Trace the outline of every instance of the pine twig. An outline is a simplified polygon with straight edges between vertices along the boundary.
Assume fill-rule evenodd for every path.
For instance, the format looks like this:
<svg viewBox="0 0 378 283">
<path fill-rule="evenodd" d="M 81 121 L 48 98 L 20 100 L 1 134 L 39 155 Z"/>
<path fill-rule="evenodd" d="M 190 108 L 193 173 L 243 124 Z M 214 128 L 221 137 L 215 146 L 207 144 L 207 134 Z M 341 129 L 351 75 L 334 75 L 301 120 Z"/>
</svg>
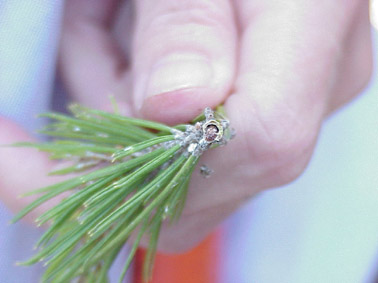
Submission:
<svg viewBox="0 0 378 283">
<path fill-rule="evenodd" d="M 116 113 L 109 113 L 84 107 L 79 105 L 72 105 L 70 109 L 72 116 L 56 113 L 48 113 L 40 115 L 53 120 L 40 132 L 56 139 L 45 143 L 18 143 L 14 146 L 31 147 L 48 153 L 51 159 L 62 159 L 72 161 L 71 166 L 49 173 L 62 175 L 73 173 L 77 175 L 71 179 L 26 193 L 25 195 L 40 195 L 38 199 L 28 205 L 13 218 L 14 223 L 46 201 L 70 190 L 71 194 L 54 207 L 45 212 L 36 219 L 37 226 L 47 223 L 51 224 L 37 243 L 38 252 L 31 258 L 19 264 L 30 265 L 42 261 L 47 268 L 42 278 L 42 282 L 69 282 L 76 278 L 80 282 L 104 282 L 108 280 L 108 271 L 124 245 L 132 240 L 132 233 L 139 230 L 132 244 L 130 252 L 120 276 L 121 283 L 131 263 L 137 248 L 143 235 L 149 235 L 149 243 L 143 269 L 143 277 L 146 281 L 151 278 L 155 254 L 162 222 L 167 218 L 172 222 L 178 219 L 184 206 L 191 175 L 202 153 L 209 148 L 225 144 L 233 135 L 229 128 L 229 122 L 221 115 L 208 108 L 190 124 L 172 127 L 156 122 L 122 116 Z"/>
</svg>

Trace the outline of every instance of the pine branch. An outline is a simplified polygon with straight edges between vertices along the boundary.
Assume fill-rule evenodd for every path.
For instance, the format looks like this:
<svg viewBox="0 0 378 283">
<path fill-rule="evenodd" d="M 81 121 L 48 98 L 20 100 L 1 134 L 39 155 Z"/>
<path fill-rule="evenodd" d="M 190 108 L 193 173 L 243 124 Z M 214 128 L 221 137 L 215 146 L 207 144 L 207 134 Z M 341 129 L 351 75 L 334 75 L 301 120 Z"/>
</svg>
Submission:
<svg viewBox="0 0 378 283">
<path fill-rule="evenodd" d="M 130 243 L 131 249 L 120 276 L 121 283 L 131 263 L 142 236 L 146 234 L 150 238 L 143 269 L 143 277 L 146 281 L 150 279 L 162 222 L 167 218 L 172 223 L 179 218 L 184 206 L 191 175 L 202 153 L 212 147 L 224 144 L 232 137 L 227 120 L 207 107 L 204 113 L 195 119 L 192 125 L 179 125 L 172 127 L 151 121 L 126 117 L 120 115 L 87 108 L 79 105 L 73 105 L 69 108 L 73 116 L 56 113 L 48 113 L 40 115 L 53 121 L 40 132 L 57 139 L 43 143 L 18 143 L 14 146 L 31 147 L 48 153 L 52 159 L 62 159 L 71 161 L 73 165 L 49 173 L 63 175 L 76 172 L 77 176 L 62 182 L 29 192 L 24 195 L 40 194 L 39 198 L 27 206 L 16 215 L 12 222 L 17 221 L 45 202 L 68 191 L 72 192 L 56 206 L 45 212 L 36 219 L 37 226 L 49 222 L 49 227 L 36 244 L 38 251 L 32 258 L 19 264 L 30 265 L 42 261 L 47 268 L 42 278 L 42 282 L 68 282 L 76 278 L 80 282 L 104 282 L 108 280 L 108 271 L 124 245 Z M 136 238 L 130 236 L 138 230 Z"/>
</svg>

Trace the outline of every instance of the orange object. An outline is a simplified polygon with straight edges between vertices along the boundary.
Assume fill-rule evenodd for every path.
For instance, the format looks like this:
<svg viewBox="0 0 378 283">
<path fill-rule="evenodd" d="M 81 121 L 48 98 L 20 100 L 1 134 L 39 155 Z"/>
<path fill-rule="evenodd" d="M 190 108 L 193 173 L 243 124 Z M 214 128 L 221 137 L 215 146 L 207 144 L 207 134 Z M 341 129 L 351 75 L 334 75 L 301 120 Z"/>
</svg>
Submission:
<svg viewBox="0 0 378 283">
<path fill-rule="evenodd" d="M 169 255 L 158 253 L 156 257 L 154 268 L 153 277 L 149 283 L 217 283 L 218 281 L 217 275 L 219 274 L 218 270 L 219 258 L 219 232 L 215 232 L 207 238 L 198 246 L 192 250 L 186 253 L 178 255 Z M 134 273 L 134 283 L 144 283 L 142 277 L 142 269 L 145 250 L 139 249 L 136 255 Z"/>
</svg>

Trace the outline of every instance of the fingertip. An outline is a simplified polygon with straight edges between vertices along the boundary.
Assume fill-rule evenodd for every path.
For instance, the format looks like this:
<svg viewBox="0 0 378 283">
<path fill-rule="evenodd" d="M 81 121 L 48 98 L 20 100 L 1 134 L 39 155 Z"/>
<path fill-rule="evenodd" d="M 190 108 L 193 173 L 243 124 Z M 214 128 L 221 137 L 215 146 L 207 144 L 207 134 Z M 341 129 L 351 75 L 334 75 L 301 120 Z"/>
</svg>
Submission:
<svg viewBox="0 0 378 283">
<path fill-rule="evenodd" d="M 28 204 L 31 199 L 35 199 L 35 197 L 27 198 L 20 197 L 30 190 L 45 186 L 63 179 L 62 177 L 51 177 L 47 178 L 46 174 L 54 164 L 45 154 L 30 148 L 6 146 L 0 147 L 0 200 L 12 211 L 17 211 Z M 33 139 L 21 126 L 5 117 L 0 117 L 0 144 L 12 144 L 16 142 L 33 141 Z M 38 211 L 45 210 L 45 206 Z M 29 220 L 33 217 L 30 217 L 26 220 Z"/>
<path fill-rule="evenodd" d="M 22 127 L 13 121 L 5 117 L 0 115 L 0 145 L 4 146 L 5 147 L 12 144 L 16 142 L 23 141 L 23 142 L 27 141 L 31 141 L 32 139 Z"/>
<path fill-rule="evenodd" d="M 219 95 L 217 99 L 213 99 L 218 95 L 214 91 L 208 88 L 189 88 L 185 89 L 182 89 L 159 94 L 151 97 L 146 98 L 141 108 L 140 113 L 144 118 L 157 121 L 171 125 L 181 123 L 185 123 L 190 121 L 200 114 L 205 107 L 215 107 L 222 102 L 222 97 Z"/>
<path fill-rule="evenodd" d="M 136 113 L 146 118 L 169 124 L 181 123 L 190 121 L 203 111 L 204 107 L 214 107 L 223 102 L 231 90 L 236 70 L 237 32 L 233 17 L 233 9 L 227 1 L 193 1 L 184 5 L 167 1 L 158 5 L 151 5 L 151 1 L 139 1 L 135 11 L 138 17 L 135 29 L 132 70 L 133 86 L 133 102 Z"/>
</svg>

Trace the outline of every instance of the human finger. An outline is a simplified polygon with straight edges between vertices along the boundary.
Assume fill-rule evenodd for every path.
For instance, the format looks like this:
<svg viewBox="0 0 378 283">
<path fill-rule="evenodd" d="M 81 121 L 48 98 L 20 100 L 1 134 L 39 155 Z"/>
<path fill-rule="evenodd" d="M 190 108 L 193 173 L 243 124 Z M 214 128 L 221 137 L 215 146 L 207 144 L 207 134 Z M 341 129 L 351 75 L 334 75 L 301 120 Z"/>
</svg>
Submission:
<svg viewBox="0 0 378 283">
<path fill-rule="evenodd" d="M 27 142 L 27 141 L 34 142 L 34 139 L 29 136 L 22 128 L 13 122 L 5 118 L 0 117 L 0 197 L 3 202 L 13 211 L 19 211 L 32 201 L 33 197 L 19 197 L 23 194 L 34 189 L 37 189 L 63 180 L 63 177 L 51 176 L 46 176 L 46 173 L 56 166 L 56 163 L 48 159 L 46 155 L 33 149 L 18 147 L 11 147 L 12 144 L 20 141 Z M 50 207 L 57 203 L 57 199 L 44 204 L 34 210 L 27 218 L 29 220 L 33 219 Z"/>
<path fill-rule="evenodd" d="M 108 1 L 100 0 L 93 1 L 87 0 L 67 0 L 61 39 L 59 62 L 59 68 L 65 87 L 75 100 L 88 106 L 96 108 L 107 109 L 110 104 L 109 95 L 114 95 L 123 108 L 127 107 L 127 103 L 130 92 L 127 57 L 126 56 L 113 36 L 112 29 L 121 0 L 112 0 Z"/>
<path fill-rule="evenodd" d="M 134 106 L 144 117 L 169 123 L 186 122 L 196 116 L 207 106 L 213 107 L 219 105 L 229 93 L 234 77 L 237 35 L 233 17 L 233 12 L 229 2 L 225 0 L 207 1 L 200 0 L 190 1 L 154 1 L 143 0 L 135 1 L 136 9 L 136 18 L 132 60 L 134 99 Z"/>
<path fill-rule="evenodd" d="M 362 91 L 370 80 L 373 66 L 372 53 L 371 28 L 369 17 L 369 5 L 368 1 L 363 1 L 354 9 L 355 14 L 352 19 L 350 24 L 350 28 L 343 41 L 343 46 L 338 59 L 339 70 L 336 74 L 335 82 L 331 92 L 327 113 L 331 113 L 343 105 L 347 103 Z"/>
</svg>

